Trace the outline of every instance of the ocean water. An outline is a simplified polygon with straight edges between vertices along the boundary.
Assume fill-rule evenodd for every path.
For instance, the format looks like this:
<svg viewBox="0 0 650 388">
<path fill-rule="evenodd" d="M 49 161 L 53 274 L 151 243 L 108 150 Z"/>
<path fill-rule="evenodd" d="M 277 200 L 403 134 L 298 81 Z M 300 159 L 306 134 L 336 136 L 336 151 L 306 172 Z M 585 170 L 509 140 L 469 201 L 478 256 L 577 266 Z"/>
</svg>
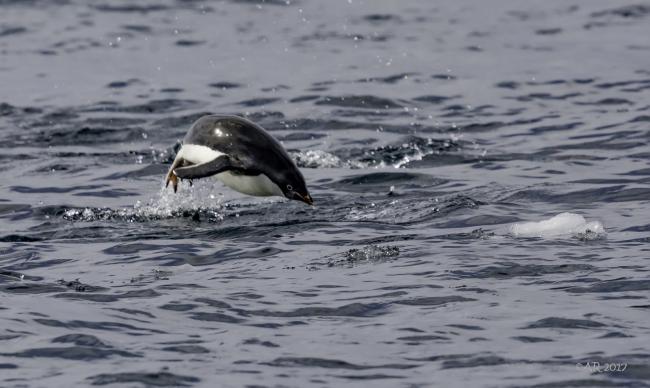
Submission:
<svg viewBox="0 0 650 388">
<path fill-rule="evenodd" d="M 0 0 L 0 387 L 142 386 L 237 387 L 649 387 L 650 381 L 650 5 L 644 1 L 499 1 L 242 0 L 220 1 Z M 181 185 L 177 194 L 163 187 L 163 177 L 192 121 L 207 113 L 239 114 L 259 123 L 283 143 L 304 173 L 316 206 L 275 198 L 245 197 L 209 179 Z"/>
</svg>

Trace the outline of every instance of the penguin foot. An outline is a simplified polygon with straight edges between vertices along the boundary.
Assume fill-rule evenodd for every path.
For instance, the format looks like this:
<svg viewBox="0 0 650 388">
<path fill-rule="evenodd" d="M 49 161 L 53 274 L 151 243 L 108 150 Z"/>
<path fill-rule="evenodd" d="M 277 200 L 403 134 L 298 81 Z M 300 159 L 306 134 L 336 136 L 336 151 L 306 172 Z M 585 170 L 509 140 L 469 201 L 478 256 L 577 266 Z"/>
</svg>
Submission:
<svg viewBox="0 0 650 388">
<path fill-rule="evenodd" d="M 191 164 L 184 159 L 177 157 L 172 164 L 167 174 L 165 187 L 167 188 L 171 182 L 175 194 L 178 189 L 178 182 L 181 180 L 175 172 L 176 167 L 180 167 Z"/>
<path fill-rule="evenodd" d="M 165 188 L 166 187 L 167 188 L 168 187 L 170 182 L 172 183 L 172 186 L 175 193 L 177 192 L 179 178 L 172 172 L 174 171 L 170 171 L 167 175 Z"/>
</svg>

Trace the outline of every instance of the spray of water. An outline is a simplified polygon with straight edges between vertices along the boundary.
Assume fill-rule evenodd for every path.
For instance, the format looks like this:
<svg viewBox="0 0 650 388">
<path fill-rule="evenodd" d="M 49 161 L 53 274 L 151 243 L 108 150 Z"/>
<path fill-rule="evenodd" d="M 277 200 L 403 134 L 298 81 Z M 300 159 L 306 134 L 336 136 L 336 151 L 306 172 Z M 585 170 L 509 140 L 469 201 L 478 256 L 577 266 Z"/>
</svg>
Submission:
<svg viewBox="0 0 650 388">
<path fill-rule="evenodd" d="M 169 188 L 161 187 L 157 195 L 145 202 L 137 201 L 134 206 L 120 209 L 100 208 L 72 208 L 65 211 L 63 218 L 72 221 L 91 221 L 116 219 L 132 222 L 142 222 L 150 220 L 184 217 L 199 213 L 202 218 L 207 218 L 214 221 L 221 221 L 224 217 L 224 211 L 222 203 L 223 196 L 221 186 L 213 180 L 196 181 L 192 186 L 184 184 L 179 188 L 179 192 L 175 193 Z"/>
</svg>

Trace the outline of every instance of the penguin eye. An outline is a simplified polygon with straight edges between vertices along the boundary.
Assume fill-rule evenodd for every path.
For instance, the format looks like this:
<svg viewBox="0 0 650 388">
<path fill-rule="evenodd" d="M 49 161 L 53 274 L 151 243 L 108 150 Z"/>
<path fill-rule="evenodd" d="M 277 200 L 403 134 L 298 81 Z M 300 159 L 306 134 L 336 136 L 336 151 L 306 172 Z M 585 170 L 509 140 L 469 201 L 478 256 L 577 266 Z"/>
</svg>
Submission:
<svg viewBox="0 0 650 388">
<path fill-rule="evenodd" d="M 286 186 L 288 191 L 293 191 L 293 189 L 292 184 L 291 186 L 290 184 Z"/>
</svg>

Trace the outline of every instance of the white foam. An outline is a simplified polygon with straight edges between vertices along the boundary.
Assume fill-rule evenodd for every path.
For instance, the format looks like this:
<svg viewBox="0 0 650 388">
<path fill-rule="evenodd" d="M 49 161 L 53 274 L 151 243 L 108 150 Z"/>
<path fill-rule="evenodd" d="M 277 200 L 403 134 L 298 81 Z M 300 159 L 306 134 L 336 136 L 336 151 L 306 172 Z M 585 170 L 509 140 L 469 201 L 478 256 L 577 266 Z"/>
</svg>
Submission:
<svg viewBox="0 0 650 388">
<path fill-rule="evenodd" d="M 545 238 L 562 237 L 576 237 L 584 239 L 595 239 L 604 237 L 606 233 L 603 224 L 599 221 L 595 221 L 587 222 L 584 217 L 578 214 L 565 212 L 557 215 L 551 218 L 535 222 L 523 222 L 510 225 L 509 230 L 510 234 L 516 237 L 541 237 Z"/>
<path fill-rule="evenodd" d="M 356 169 L 368 167 L 368 165 L 357 161 L 345 161 L 330 153 L 322 150 L 308 150 L 306 151 L 292 152 L 290 155 L 299 167 L 314 168 L 347 168 Z"/>
<path fill-rule="evenodd" d="M 289 154 L 299 167 L 314 168 L 344 168 L 355 169 L 378 168 L 402 168 L 406 167 L 408 163 L 421 160 L 428 156 L 433 154 L 440 155 L 444 150 L 457 147 L 454 143 L 454 139 L 440 143 L 432 138 L 427 138 L 426 143 L 416 140 L 398 145 L 389 145 L 372 150 L 366 150 L 363 156 L 356 156 L 362 160 L 343 159 L 329 152 L 321 150 L 294 151 Z M 402 154 L 399 158 L 393 159 L 388 163 L 381 158 L 382 153 L 398 154 Z"/>
</svg>

